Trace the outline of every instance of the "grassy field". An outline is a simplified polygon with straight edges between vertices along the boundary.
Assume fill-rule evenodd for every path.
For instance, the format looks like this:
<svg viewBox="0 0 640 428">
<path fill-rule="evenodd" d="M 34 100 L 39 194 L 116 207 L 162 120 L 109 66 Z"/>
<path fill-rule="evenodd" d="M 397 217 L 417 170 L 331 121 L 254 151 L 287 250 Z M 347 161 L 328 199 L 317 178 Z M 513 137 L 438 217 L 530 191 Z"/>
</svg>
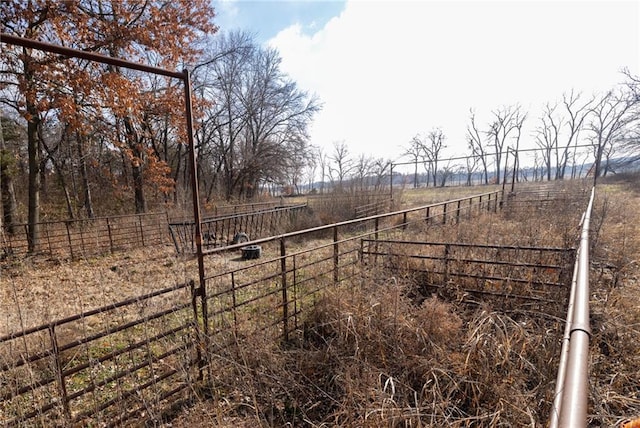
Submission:
<svg viewBox="0 0 640 428">
<path fill-rule="evenodd" d="M 166 426 L 452 426 L 544 426 L 549 415 L 563 320 L 523 312 L 505 313 L 492 307 L 490 301 L 476 306 L 432 297 L 417 305 L 410 297 L 418 285 L 414 277 L 372 268 L 358 277 L 327 293 L 307 315 L 296 337 L 285 347 L 254 337 L 233 354 L 216 355 L 224 363 L 218 368 L 214 385 L 172 419 Z M 599 188 L 594 212 L 591 280 L 592 296 L 591 386 L 589 426 L 612 426 L 640 415 L 640 353 L 636 350 L 640 337 L 639 273 L 640 243 L 640 185 L 636 176 L 604 181 Z M 0 298 L 0 333 L 30 327 L 197 277 L 195 259 L 176 255 L 172 246 L 166 246 L 77 261 L 24 259 L 2 267 Z M 586 205 L 550 208 L 536 212 L 508 211 L 495 215 L 488 213 L 472 221 L 454 225 L 411 226 L 406 232 L 412 239 L 535 246 L 575 246 L 579 217 Z M 407 189 L 394 195 L 404 208 L 494 190 L 462 187 L 453 189 Z M 234 251 L 208 258 L 208 272 L 227 270 L 245 264 Z"/>
</svg>

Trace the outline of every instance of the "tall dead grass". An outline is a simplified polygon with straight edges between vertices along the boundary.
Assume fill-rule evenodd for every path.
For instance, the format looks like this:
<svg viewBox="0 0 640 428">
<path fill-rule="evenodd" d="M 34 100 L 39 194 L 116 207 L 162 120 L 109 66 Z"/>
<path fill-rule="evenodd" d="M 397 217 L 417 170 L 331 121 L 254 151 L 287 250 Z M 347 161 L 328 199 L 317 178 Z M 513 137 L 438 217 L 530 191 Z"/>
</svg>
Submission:
<svg viewBox="0 0 640 428">
<path fill-rule="evenodd" d="M 591 386 L 591 403 L 589 427 L 619 426 L 622 421 L 640 417 L 640 352 L 637 347 L 640 342 L 640 304 L 637 299 L 640 294 L 640 213 L 637 208 L 640 204 L 640 183 L 636 174 L 623 180 L 618 177 L 604 181 L 598 190 L 594 211 L 595 230 L 598 234 L 591 249 L 592 264 L 591 273 L 591 323 L 592 334 L 590 350 L 591 362 L 590 372 Z"/>
<path fill-rule="evenodd" d="M 220 361 L 228 361 L 223 370 L 218 370 L 215 384 L 218 401 L 225 401 L 225 411 L 216 415 L 208 422 L 220 424 L 239 416 L 253 420 L 256 425 L 277 426 L 360 426 L 373 427 L 404 426 L 535 426 L 544 424 L 553 388 L 554 367 L 548 363 L 558 352 L 561 327 L 557 321 L 534 319 L 524 314 L 509 316 L 492 310 L 489 305 L 467 310 L 433 297 L 416 306 L 406 294 L 413 285 L 407 280 L 370 276 L 328 292 L 308 315 L 296 339 L 281 347 L 267 343 L 239 344 L 232 355 L 219 355 Z M 539 334 L 540 331 L 555 331 L 555 334 Z"/>
</svg>

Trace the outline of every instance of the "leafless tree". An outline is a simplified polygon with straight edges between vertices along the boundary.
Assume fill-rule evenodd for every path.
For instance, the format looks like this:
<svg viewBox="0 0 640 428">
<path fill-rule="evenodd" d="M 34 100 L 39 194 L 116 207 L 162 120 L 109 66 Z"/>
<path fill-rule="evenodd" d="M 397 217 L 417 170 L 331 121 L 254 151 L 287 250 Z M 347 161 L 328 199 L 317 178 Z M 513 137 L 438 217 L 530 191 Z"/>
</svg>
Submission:
<svg viewBox="0 0 640 428">
<path fill-rule="evenodd" d="M 354 177 L 354 184 L 357 184 L 359 190 L 362 191 L 366 188 L 365 182 L 368 179 L 372 172 L 373 166 L 373 158 L 362 153 L 358 158 L 353 167 Z"/>
<path fill-rule="evenodd" d="M 555 150 L 557 163 L 558 143 L 558 139 L 562 122 L 562 118 L 556 113 L 557 105 L 553 104 L 547 103 L 543 109 L 543 114 L 540 118 L 540 124 L 535 131 L 535 137 L 536 143 L 541 149 L 541 155 L 546 171 L 547 181 L 551 181 L 552 159 L 552 155 Z"/>
<path fill-rule="evenodd" d="M 423 152 L 423 143 L 421 139 L 419 133 L 413 137 L 408 146 L 404 151 L 403 155 L 409 156 L 411 160 L 414 164 L 414 174 L 413 187 L 418 189 L 418 161 L 422 158 Z"/>
<path fill-rule="evenodd" d="M 375 177 L 375 181 L 374 186 L 375 190 L 379 190 L 382 187 L 384 178 L 387 175 L 391 165 L 391 160 L 386 160 L 382 158 L 374 159 L 373 165 L 372 172 Z"/>
<path fill-rule="evenodd" d="M 596 180 L 599 177 L 607 174 L 611 157 L 615 150 L 615 145 L 623 140 L 625 129 L 638 121 L 638 115 L 633 111 L 638 102 L 634 95 L 621 89 L 612 89 L 602 96 L 594 105 L 590 110 L 592 115 L 588 128 L 591 132 L 591 140 L 595 157 L 595 165 L 594 176 Z M 602 164 L 603 155 L 605 158 L 605 164 L 603 168 Z"/>
<path fill-rule="evenodd" d="M 466 186 L 472 186 L 472 179 L 473 175 L 477 169 L 480 160 L 478 156 L 474 155 L 470 156 L 465 157 Z"/>
<path fill-rule="evenodd" d="M 522 125 L 520 122 L 524 121 L 524 116 L 521 115 L 520 106 L 506 106 L 498 109 L 492 112 L 494 117 L 493 121 L 489 125 L 489 130 L 485 133 L 487 134 L 489 147 L 493 149 L 496 169 L 496 182 L 500 184 L 502 156 L 508 138 L 511 133 L 518 130 L 518 124 Z"/>
<path fill-rule="evenodd" d="M 579 134 L 590 111 L 590 106 L 594 99 L 592 98 L 584 102 L 580 102 L 581 94 L 577 93 L 572 89 L 569 94 L 563 94 L 563 104 L 566 111 L 566 117 L 565 121 L 566 127 L 566 138 L 562 153 L 557 163 L 558 170 L 556 178 L 561 179 L 565 178 L 567 164 L 569 157 L 569 152 L 572 145 L 574 145 L 573 156 L 573 162 L 575 166 L 575 158 L 577 150 L 577 145 L 579 138 Z"/>
<path fill-rule="evenodd" d="M 329 166 L 329 173 L 333 183 L 335 183 L 337 179 L 337 185 L 335 186 L 335 190 L 340 191 L 344 190 L 343 185 L 345 180 L 354 169 L 354 163 L 349 154 L 347 144 L 343 141 L 338 142 L 334 142 L 333 148 L 334 148 L 332 155 L 328 158 L 333 162 Z"/>
<path fill-rule="evenodd" d="M 438 164 L 442 150 L 447 147 L 444 143 L 446 138 L 443 132 L 440 128 L 435 128 L 428 133 L 423 148 L 423 161 L 426 165 L 428 163 L 433 182 L 435 187 L 437 185 L 437 180 Z"/>
<path fill-rule="evenodd" d="M 198 157 L 203 181 L 208 188 L 222 187 L 225 198 L 240 196 L 252 197 L 259 187 L 259 182 L 284 183 L 289 178 L 298 177 L 303 160 L 308 158 L 308 126 L 313 116 L 320 108 L 319 100 L 300 89 L 280 68 L 281 60 L 277 51 L 258 47 L 248 34 L 240 32 L 220 36 L 197 68 L 195 93 L 201 96 L 205 107 L 197 131 Z"/>
<path fill-rule="evenodd" d="M 13 145 L 18 146 L 23 144 L 26 132 L 17 122 L 0 113 L 0 123 L 1 127 L 0 136 L 0 192 L 2 217 L 0 215 L 0 234 L 6 230 L 9 234 L 15 233 L 15 226 L 18 221 L 16 196 L 14 183 L 18 170 L 15 151 L 9 150 L 6 146 Z"/>
<path fill-rule="evenodd" d="M 440 181 L 439 185 L 440 187 L 444 187 L 445 186 L 448 179 L 453 175 L 454 171 L 455 168 L 451 165 L 451 161 L 450 160 L 441 168 L 440 173 Z"/>
<path fill-rule="evenodd" d="M 308 186 L 308 191 L 311 192 L 314 188 L 314 183 L 316 179 L 316 174 L 318 167 L 319 163 L 317 155 L 319 148 L 315 146 L 311 146 L 307 165 L 306 166 L 306 174 Z"/>
<path fill-rule="evenodd" d="M 488 179 L 487 156 L 483 139 L 480 137 L 480 133 L 475 121 L 475 113 L 472 108 L 470 111 L 470 123 L 467 128 L 467 137 L 468 147 L 471 151 L 473 157 L 477 159 L 482 167 L 482 171 L 484 179 L 484 183 L 488 185 Z"/>
<path fill-rule="evenodd" d="M 320 194 L 324 194 L 325 181 L 328 176 L 329 159 L 327 154 L 323 150 L 321 147 L 317 147 L 316 153 L 317 163 L 320 169 Z"/>
</svg>

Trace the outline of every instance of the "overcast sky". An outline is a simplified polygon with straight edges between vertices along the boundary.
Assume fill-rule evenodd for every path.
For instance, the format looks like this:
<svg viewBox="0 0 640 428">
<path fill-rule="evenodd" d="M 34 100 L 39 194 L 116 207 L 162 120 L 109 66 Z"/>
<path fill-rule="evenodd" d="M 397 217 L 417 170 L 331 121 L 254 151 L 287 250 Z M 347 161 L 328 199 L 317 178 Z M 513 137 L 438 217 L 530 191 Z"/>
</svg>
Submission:
<svg viewBox="0 0 640 428">
<path fill-rule="evenodd" d="M 625 79 L 620 70 L 625 66 L 638 75 L 640 68 L 640 1 L 390 1 L 371 0 L 327 1 L 266 1 L 225 0 L 213 2 L 218 14 L 215 21 L 222 31 L 241 28 L 255 33 L 259 42 L 278 49 L 282 58 L 282 68 L 305 90 L 317 95 L 323 103 L 323 109 L 316 117 L 311 129 L 311 142 L 330 152 L 333 142 L 344 141 L 354 157 L 362 153 L 397 160 L 413 136 L 440 126 L 447 137 L 447 155 L 466 154 L 466 132 L 470 107 L 476 111 L 478 125 L 484 129 L 491 116 L 491 110 L 518 103 L 528 114 L 522 144 L 533 147 L 532 129 L 536 127 L 543 103 L 556 101 L 573 88 L 588 95 L 607 90 Z"/>
</svg>

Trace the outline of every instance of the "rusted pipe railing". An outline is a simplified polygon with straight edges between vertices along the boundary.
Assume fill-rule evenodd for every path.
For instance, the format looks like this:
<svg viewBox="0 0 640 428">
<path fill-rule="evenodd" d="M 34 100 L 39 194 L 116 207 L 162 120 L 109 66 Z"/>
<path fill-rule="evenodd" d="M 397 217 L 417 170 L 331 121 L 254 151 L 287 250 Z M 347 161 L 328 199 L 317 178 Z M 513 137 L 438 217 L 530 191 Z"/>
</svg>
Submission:
<svg viewBox="0 0 640 428">
<path fill-rule="evenodd" d="M 595 187 L 593 187 L 587 208 L 583 215 L 580 243 L 577 254 L 570 299 L 568 308 L 565 332 L 561 352 L 561 358 L 556 383 L 555 396 L 550 418 L 549 428 L 586 427 L 587 423 L 588 395 L 588 354 L 589 342 L 591 334 L 589 322 L 589 234 L 590 220 L 595 194 Z"/>
</svg>

